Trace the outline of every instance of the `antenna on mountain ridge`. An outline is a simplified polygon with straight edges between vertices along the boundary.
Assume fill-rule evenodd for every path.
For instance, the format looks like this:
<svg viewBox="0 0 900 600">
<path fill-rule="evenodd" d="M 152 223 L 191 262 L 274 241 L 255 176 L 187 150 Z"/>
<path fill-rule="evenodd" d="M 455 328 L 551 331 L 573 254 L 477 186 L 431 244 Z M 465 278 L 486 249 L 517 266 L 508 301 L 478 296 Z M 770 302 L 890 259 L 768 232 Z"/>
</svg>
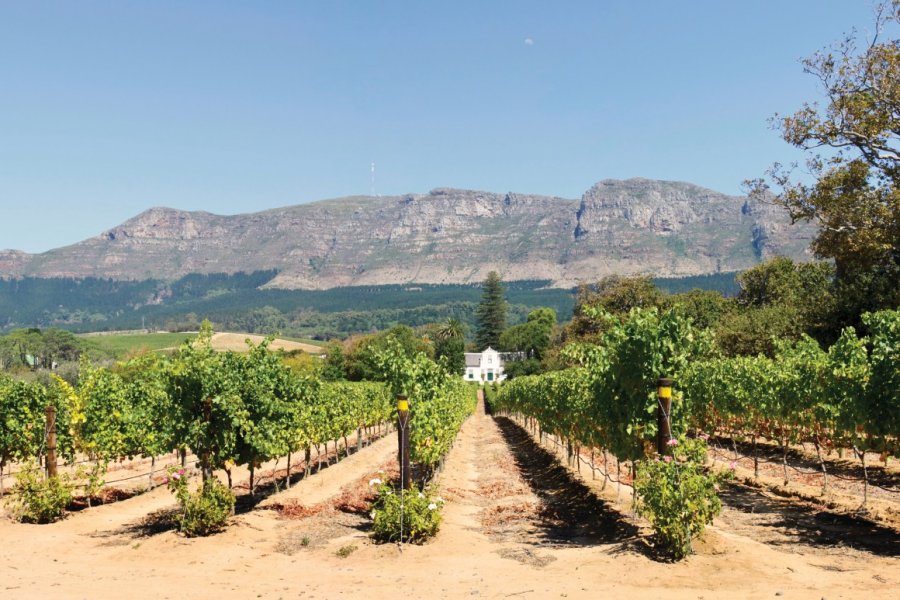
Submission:
<svg viewBox="0 0 900 600">
<path fill-rule="evenodd" d="M 374 160 L 371 164 L 371 196 L 376 196 L 375 178 L 376 176 L 376 166 Z"/>
</svg>

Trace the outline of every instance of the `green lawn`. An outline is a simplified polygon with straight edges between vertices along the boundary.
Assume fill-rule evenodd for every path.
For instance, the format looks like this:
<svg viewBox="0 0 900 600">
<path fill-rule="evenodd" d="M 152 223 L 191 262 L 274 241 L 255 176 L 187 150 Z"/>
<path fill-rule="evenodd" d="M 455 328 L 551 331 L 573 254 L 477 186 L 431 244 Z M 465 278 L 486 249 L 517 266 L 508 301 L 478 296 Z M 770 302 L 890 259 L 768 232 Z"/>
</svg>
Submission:
<svg viewBox="0 0 900 600">
<path fill-rule="evenodd" d="M 147 334 L 118 334 L 83 336 L 88 342 L 99 349 L 116 357 L 120 358 L 132 351 L 147 350 L 151 351 L 179 347 L 185 340 L 194 338 L 197 334 L 183 333 L 149 333 Z"/>
</svg>

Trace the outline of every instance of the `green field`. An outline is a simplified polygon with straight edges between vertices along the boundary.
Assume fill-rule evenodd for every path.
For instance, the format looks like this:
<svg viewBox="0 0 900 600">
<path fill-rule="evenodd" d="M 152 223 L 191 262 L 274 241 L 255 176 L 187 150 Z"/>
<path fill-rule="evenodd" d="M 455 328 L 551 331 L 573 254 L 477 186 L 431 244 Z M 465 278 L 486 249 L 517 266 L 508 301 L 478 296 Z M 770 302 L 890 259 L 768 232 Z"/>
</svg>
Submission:
<svg viewBox="0 0 900 600">
<path fill-rule="evenodd" d="M 326 342 L 323 341 L 300 337 L 284 336 L 276 336 L 280 339 L 322 347 L 326 347 Z"/>
<path fill-rule="evenodd" d="M 130 352 L 145 351 L 154 351 L 177 347 L 187 340 L 193 338 L 197 334 L 185 333 L 130 333 L 126 334 L 113 334 L 80 336 L 101 351 L 117 358 L 121 358 Z"/>
</svg>

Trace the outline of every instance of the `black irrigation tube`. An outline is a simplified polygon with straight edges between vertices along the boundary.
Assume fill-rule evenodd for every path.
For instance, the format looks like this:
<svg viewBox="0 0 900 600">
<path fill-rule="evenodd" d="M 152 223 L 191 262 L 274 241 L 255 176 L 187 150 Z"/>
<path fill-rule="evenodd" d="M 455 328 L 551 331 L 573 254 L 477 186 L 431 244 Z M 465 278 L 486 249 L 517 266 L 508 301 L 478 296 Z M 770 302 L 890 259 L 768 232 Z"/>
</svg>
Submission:
<svg viewBox="0 0 900 600">
<path fill-rule="evenodd" d="M 113 484 L 136 479 L 148 477 L 152 473 L 164 473 L 164 469 L 160 468 L 159 470 L 147 471 L 136 475 L 109 481 L 104 481 L 104 487 Z M 364 436 L 369 445 L 393 432 L 393 430 L 388 422 L 387 432 L 382 435 Z M 6 478 L 21 472 L 21 469 L 10 473 L 4 472 L 2 477 Z M 94 461 L 89 459 L 70 464 L 75 465 Z M 191 454 L 186 456 L 186 460 L 196 459 L 196 455 Z M 4 495 L 9 495 L 15 493 L 12 489 L 5 491 Z M 76 487 L 84 488 L 88 484 L 76 484 Z M 173 453 L 167 453 L 156 458 L 168 456 Z M 329 442 L 336 442 L 339 440 L 329 440 Z"/>
<path fill-rule="evenodd" d="M 613 479 L 609 473 L 607 464 L 603 469 L 597 467 L 589 461 L 585 460 L 578 452 L 576 455 L 581 463 L 591 467 L 594 472 L 598 471 L 602 473 L 605 478 L 610 482 L 619 485 L 624 485 L 628 487 L 632 487 L 632 484 L 625 483 L 618 479 Z M 545 432 L 546 438 L 552 442 L 556 447 L 564 448 L 565 446 L 562 442 L 557 440 L 555 435 Z M 527 429 L 524 425 L 520 424 L 521 427 L 525 428 L 527 433 Z"/>
<path fill-rule="evenodd" d="M 607 468 L 599 468 L 584 459 L 579 453 L 577 456 L 579 461 L 597 471 L 601 472 L 607 480 L 613 483 L 629 486 L 631 485 L 611 477 Z M 743 459 L 752 460 L 754 457 L 743 455 L 735 459 L 728 455 L 727 451 L 715 445 L 709 445 L 714 455 L 737 461 Z M 787 467 L 798 473 L 806 475 L 817 475 L 821 476 L 824 474 L 819 470 L 804 470 L 787 463 Z M 865 479 L 850 477 L 846 477 L 832 473 L 828 473 L 829 476 L 840 480 L 857 483 L 865 483 Z M 868 485 L 879 489 L 885 492 L 893 494 L 900 494 L 900 489 L 888 488 L 869 481 Z M 546 438 L 552 442 L 557 447 L 563 448 L 566 446 L 562 442 L 557 440 L 554 434 L 546 433 Z M 762 458 L 757 458 L 758 462 L 774 465 L 783 466 L 783 463 L 776 462 Z"/>
<path fill-rule="evenodd" d="M 753 457 L 744 455 L 735 459 L 729 456 L 726 451 L 721 450 L 718 446 L 710 446 L 714 454 L 718 456 L 723 456 L 727 459 L 737 461 L 742 459 L 753 460 Z M 805 471 L 787 463 L 787 467 L 798 473 L 806 475 L 815 475 L 824 476 L 821 470 L 813 470 Z M 865 479 L 850 477 L 846 477 L 832 473 L 828 473 L 828 477 L 833 477 L 840 480 L 858 483 L 865 483 Z M 893 494 L 900 494 L 900 489 L 888 488 L 869 481 L 868 485 Z M 764 463 L 772 465 L 785 466 L 785 464 L 761 458 L 756 458 L 758 462 Z"/>
</svg>

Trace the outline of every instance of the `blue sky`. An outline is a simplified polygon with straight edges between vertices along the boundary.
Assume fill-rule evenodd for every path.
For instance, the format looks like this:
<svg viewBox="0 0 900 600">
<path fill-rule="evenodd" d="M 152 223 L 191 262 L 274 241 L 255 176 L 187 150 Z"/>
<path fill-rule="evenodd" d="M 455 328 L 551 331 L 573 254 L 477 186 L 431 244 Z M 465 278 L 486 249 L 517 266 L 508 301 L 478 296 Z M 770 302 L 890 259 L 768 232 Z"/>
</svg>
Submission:
<svg viewBox="0 0 900 600">
<path fill-rule="evenodd" d="M 761 175 L 770 163 L 799 157 L 766 124 L 773 112 L 789 112 L 819 95 L 813 79 L 803 74 L 799 59 L 836 40 L 854 25 L 863 32 L 871 25 L 872 3 L 867 0 L 644 1 L 370 2 L 199 2 L 155 0 L 151 2 L 0 2 L 0 247 L 38 252 L 93 236 L 154 205 L 230 214 L 370 192 L 370 162 L 377 162 L 377 194 L 416 193 L 447 186 L 503 192 L 516 191 L 577 198 L 597 180 L 638 176 L 689 181 L 728 193 L 739 193 L 742 180 Z"/>
</svg>

